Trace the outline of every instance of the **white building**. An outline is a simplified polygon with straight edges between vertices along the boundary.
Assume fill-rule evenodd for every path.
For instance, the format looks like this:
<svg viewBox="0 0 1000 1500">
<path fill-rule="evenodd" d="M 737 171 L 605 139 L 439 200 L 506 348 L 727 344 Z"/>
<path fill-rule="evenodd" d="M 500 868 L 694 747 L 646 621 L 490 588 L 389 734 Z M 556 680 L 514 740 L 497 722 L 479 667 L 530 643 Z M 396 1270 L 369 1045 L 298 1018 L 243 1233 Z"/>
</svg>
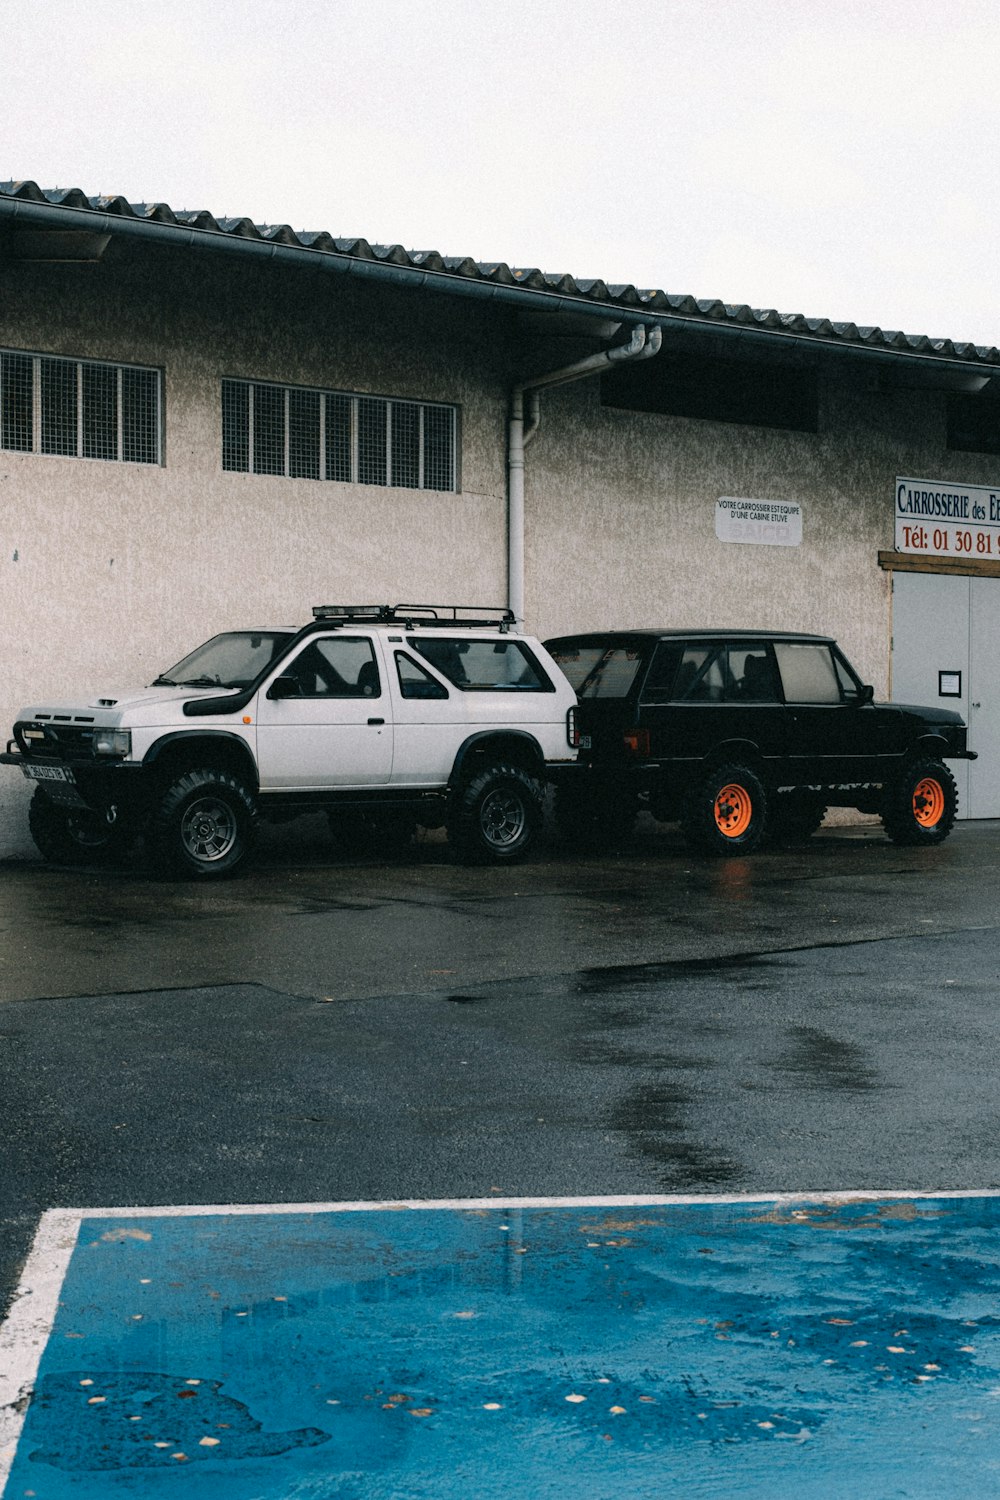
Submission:
<svg viewBox="0 0 1000 1500">
<path fill-rule="evenodd" d="M 622 625 L 782 626 L 834 633 L 881 696 L 948 702 L 966 715 L 978 762 L 955 764 L 965 816 L 1000 816 L 1000 673 L 991 644 L 1000 626 L 1000 351 L 424 253 L 64 191 L 0 183 L 0 728 L 33 697 L 107 690 L 150 678 L 207 636 L 238 625 L 303 623 L 315 603 L 381 601 L 513 602 L 534 634 Z M 12 771 L 0 778 L 0 857 L 27 853 L 26 789 Z M 613 348 L 636 352 L 546 390 L 541 377 Z M 521 506 L 518 431 L 526 435 Z"/>
</svg>

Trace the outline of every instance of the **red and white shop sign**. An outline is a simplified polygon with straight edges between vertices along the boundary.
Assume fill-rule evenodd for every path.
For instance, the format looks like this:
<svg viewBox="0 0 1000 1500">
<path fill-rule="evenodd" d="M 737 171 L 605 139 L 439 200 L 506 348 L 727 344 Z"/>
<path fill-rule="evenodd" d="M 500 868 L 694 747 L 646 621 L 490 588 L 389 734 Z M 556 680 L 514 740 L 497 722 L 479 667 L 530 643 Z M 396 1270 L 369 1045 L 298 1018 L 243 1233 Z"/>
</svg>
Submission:
<svg viewBox="0 0 1000 1500">
<path fill-rule="evenodd" d="M 1000 561 L 1000 487 L 973 486 L 944 481 L 897 478 L 895 493 L 895 547 L 898 552 Z"/>
</svg>

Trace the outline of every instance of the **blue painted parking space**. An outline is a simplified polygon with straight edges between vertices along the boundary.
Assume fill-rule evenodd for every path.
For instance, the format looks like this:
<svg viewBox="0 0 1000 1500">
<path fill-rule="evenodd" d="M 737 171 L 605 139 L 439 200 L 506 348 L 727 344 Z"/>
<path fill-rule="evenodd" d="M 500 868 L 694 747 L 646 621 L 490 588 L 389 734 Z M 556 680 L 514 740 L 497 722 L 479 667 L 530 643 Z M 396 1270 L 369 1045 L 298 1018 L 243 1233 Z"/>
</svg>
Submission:
<svg viewBox="0 0 1000 1500">
<path fill-rule="evenodd" d="M 545 1497 L 863 1497 L 1000 1494 L 1000 1274 L 997 1196 L 477 1202 L 63 1214 L 44 1225 L 0 1344 L 8 1369 L 32 1395 L 26 1412 L 7 1407 L 5 1500 L 174 1500 L 275 1500 Z"/>
</svg>

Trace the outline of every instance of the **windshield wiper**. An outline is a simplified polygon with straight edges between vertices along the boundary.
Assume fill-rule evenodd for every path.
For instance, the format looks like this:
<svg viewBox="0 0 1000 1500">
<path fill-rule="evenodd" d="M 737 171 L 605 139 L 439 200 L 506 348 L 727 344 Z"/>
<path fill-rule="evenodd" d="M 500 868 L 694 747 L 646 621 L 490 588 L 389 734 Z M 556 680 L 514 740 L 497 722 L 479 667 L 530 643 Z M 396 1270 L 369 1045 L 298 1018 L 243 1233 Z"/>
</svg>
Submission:
<svg viewBox="0 0 1000 1500">
<path fill-rule="evenodd" d="M 223 689 L 240 688 L 244 687 L 248 684 L 242 681 L 236 682 L 225 682 L 216 675 L 204 674 L 195 678 L 178 680 L 162 675 L 153 680 L 150 686 L 218 687 Z"/>
</svg>

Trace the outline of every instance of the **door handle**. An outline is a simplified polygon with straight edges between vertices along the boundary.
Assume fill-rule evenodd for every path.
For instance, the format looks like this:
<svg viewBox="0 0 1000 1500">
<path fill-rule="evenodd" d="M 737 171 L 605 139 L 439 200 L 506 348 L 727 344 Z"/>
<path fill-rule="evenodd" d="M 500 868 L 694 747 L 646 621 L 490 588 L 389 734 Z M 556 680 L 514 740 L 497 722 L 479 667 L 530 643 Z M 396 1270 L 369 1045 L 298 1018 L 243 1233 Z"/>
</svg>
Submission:
<svg viewBox="0 0 1000 1500">
<path fill-rule="evenodd" d="M 369 718 L 367 721 L 368 725 L 372 725 L 379 726 L 384 725 L 385 721 L 384 718 Z"/>
<path fill-rule="evenodd" d="M 972 707 L 977 709 L 981 707 L 981 702 L 972 702 Z"/>
</svg>

